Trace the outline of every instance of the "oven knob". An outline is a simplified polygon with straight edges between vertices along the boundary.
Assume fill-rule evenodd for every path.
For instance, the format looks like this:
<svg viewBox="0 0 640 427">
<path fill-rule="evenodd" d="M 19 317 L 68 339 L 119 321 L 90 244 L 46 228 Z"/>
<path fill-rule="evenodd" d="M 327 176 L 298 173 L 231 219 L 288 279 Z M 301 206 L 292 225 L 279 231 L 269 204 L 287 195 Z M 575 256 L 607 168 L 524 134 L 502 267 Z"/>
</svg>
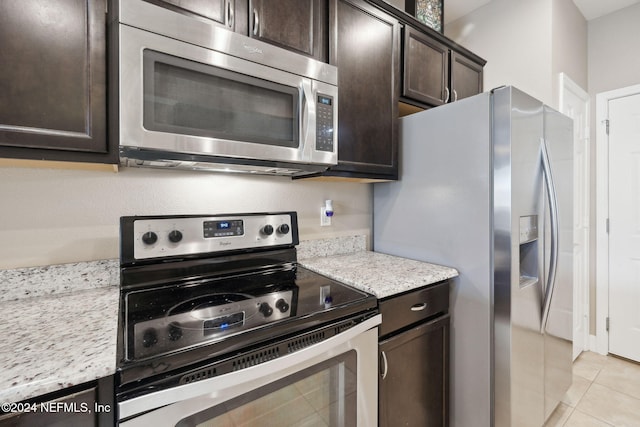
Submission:
<svg viewBox="0 0 640 427">
<path fill-rule="evenodd" d="M 273 234 L 274 229 L 272 225 L 267 224 L 262 228 L 261 233 L 267 236 Z"/>
<path fill-rule="evenodd" d="M 154 232 L 150 231 L 145 233 L 142 236 L 142 241 L 147 245 L 151 245 L 157 242 L 158 238 L 157 234 Z"/>
<path fill-rule="evenodd" d="M 169 234 L 168 236 L 169 240 L 173 243 L 177 243 L 181 241 L 183 237 L 183 236 L 181 232 L 177 230 L 172 230 Z"/>
<path fill-rule="evenodd" d="M 173 322 L 169 324 L 168 332 L 170 341 L 175 341 L 179 340 L 182 336 L 183 334 L 182 329 L 179 324 L 179 323 L 175 322 Z"/>
<path fill-rule="evenodd" d="M 278 233 L 285 235 L 289 233 L 290 229 L 289 225 L 287 224 L 281 224 L 278 228 Z"/>
<path fill-rule="evenodd" d="M 265 316 L 263 317 L 268 317 L 272 315 L 273 311 L 273 310 L 268 303 L 264 302 L 260 304 L 259 308 L 259 312 L 263 314 Z"/>
<path fill-rule="evenodd" d="M 289 305 L 285 300 L 281 298 L 282 299 L 277 300 L 275 305 L 278 310 L 282 313 L 284 313 L 288 311 L 289 309 Z"/>
<path fill-rule="evenodd" d="M 152 328 L 146 330 L 143 334 L 143 338 L 142 343 L 145 348 L 148 348 L 154 345 L 158 342 L 156 330 Z"/>
</svg>

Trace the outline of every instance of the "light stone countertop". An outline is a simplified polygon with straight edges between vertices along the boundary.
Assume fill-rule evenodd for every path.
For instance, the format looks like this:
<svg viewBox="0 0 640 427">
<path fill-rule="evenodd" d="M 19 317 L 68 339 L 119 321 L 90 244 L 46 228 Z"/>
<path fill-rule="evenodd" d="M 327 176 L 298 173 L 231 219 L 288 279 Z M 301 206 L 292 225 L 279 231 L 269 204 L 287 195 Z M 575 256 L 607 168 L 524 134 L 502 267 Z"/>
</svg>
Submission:
<svg viewBox="0 0 640 427">
<path fill-rule="evenodd" d="M 458 271 L 452 268 L 369 251 L 361 251 L 356 253 L 305 259 L 298 261 L 303 267 L 374 295 L 380 300 L 398 294 L 416 289 L 458 276 Z"/>
<path fill-rule="evenodd" d="M 0 334 L 3 338 L 0 346 L 0 403 L 17 402 L 114 374 L 116 369 L 117 332 L 119 299 L 119 260 L 96 261 L 0 271 Z M 366 250 L 368 236 L 358 235 L 299 242 L 298 251 L 299 264 L 306 268 L 370 293 L 381 299 L 457 276 L 455 269 L 373 252 Z"/>
<path fill-rule="evenodd" d="M 71 386 L 98 379 L 115 373 L 116 363 L 117 332 L 119 297 L 119 273 L 117 259 L 61 265 L 0 271 L 0 278 L 2 294 L 0 298 L 0 367 L 0 403 L 17 402 Z"/>
</svg>

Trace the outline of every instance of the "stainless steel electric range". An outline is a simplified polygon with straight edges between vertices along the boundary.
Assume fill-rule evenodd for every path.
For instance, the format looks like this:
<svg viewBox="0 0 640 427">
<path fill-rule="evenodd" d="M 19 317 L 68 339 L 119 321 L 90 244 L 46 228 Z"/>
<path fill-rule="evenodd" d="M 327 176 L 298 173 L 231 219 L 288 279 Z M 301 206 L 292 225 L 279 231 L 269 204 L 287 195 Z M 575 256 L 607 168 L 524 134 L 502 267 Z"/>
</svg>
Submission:
<svg viewBox="0 0 640 427">
<path fill-rule="evenodd" d="M 121 217 L 121 306 L 116 394 L 119 421 L 122 426 L 281 425 L 365 426 L 377 424 L 377 326 L 380 322 L 376 297 L 299 267 L 295 247 L 299 242 L 296 212 L 217 215 L 147 216 Z"/>
</svg>

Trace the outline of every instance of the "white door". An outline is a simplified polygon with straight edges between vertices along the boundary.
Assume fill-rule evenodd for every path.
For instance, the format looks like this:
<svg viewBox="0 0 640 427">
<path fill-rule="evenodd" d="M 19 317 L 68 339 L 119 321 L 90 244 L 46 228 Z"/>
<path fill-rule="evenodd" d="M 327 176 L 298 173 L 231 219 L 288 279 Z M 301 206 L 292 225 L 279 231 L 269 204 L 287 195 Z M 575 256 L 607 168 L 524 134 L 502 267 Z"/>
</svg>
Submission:
<svg viewBox="0 0 640 427">
<path fill-rule="evenodd" d="M 609 114 L 609 218 L 610 222 L 609 243 L 609 352 L 633 360 L 640 361 L 640 94 L 609 100 L 608 106 Z"/>
<path fill-rule="evenodd" d="M 561 94 L 560 111 L 574 120 L 574 187 L 574 233 L 573 298 L 573 360 L 577 358 L 581 352 L 588 349 L 589 257 L 589 165 L 590 158 L 589 151 L 589 95 L 565 75 L 561 73 L 560 82 Z"/>
</svg>

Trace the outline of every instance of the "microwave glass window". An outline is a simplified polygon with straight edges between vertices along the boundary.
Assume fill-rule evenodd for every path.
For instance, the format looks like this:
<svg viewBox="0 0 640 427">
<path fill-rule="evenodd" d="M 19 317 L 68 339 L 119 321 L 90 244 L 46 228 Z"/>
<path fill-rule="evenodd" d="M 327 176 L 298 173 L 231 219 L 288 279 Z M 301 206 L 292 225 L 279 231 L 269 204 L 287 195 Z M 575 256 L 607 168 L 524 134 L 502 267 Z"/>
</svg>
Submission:
<svg viewBox="0 0 640 427">
<path fill-rule="evenodd" d="M 144 127 L 149 130 L 199 136 L 231 141 L 235 140 L 295 148 L 299 146 L 298 89 L 208 65 L 175 57 L 150 50 L 144 50 Z"/>
<path fill-rule="evenodd" d="M 352 350 L 348 352 L 302 371 L 216 406 L 185 418 L 178 423 L 176 427 L 206 427 L 239 426 L 253 427 L 276 426 L 306 426 L 355 427 L 357 422 L 357 396 L 356 392 L 357 382 L 357 353 Z"/>
</svg>

